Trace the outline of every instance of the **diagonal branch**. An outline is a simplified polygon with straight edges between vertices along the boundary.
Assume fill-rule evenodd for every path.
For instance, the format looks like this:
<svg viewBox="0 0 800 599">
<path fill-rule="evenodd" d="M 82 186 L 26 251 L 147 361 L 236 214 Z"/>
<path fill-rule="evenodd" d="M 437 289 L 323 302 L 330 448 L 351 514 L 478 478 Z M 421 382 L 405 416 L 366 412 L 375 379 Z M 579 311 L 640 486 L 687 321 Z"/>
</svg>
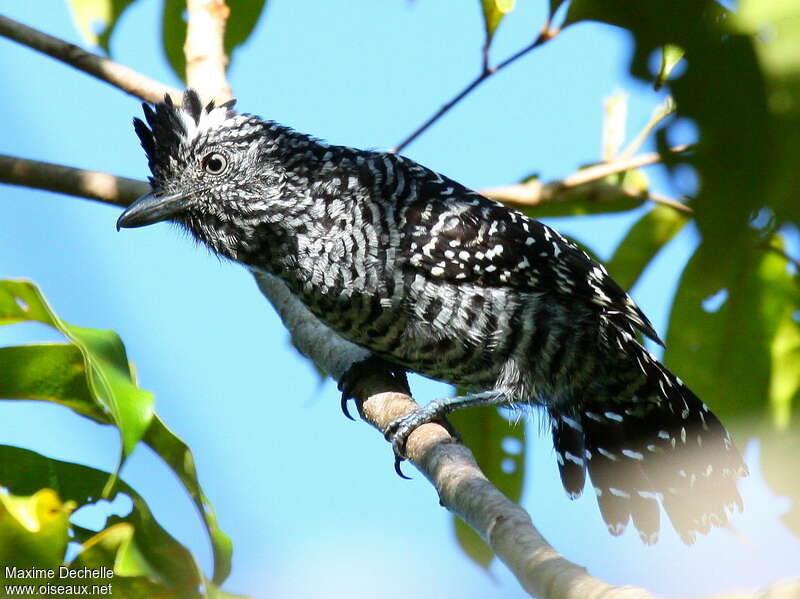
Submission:
<svg viewBox="0 0 800 599">
<path fill-rule="evenodd" d="M 481 73 L 452 98 L 441 107 L 421 125 L 389 152 L 399 153 L 456 105 L 489 78 L 499 72 L 536 48 L 551 40 L 558 34 L 558 30 L 550 29 L 549 20 L 539 34 L 531 43 L 504 60 L 494 67 L 488 67 L 488 46 L 485 48 Z"/>
<path fill-rule="evenodd" d="M 169 94 L 177 104 L 180 100 L 181 95 L 179 91 L 147 77 L 128 67 L 102 56 L 91 53 L 75 45 L 42 32 L 4 16 L 0 14 L 0 36 L 8 38 L 20 44 L 36 50 L 110 84 L 138 98 L 151 102 L 163 101 L 165 94 Z"/>
<path fill-rule="evenodd" d="M 630 192 L 618 185 L 612 185 L 602 181 L 606 177 L 661 162 L 664 156 L 656 152 L 650 152 L 633 157 L 595 165 L 580 170 L 562 179 L 545 183 L 535 180 L 517 184 L 485 189 L 480 192 L 486 196 L 518 209 L 524 209 L 556 201 L 568 201 L 576 197 L 574 192 L 580 191 L 585 195 L 588 190 L 589 195 L 599 201 L 618 198 L 621 194 L 633 198 L 641 198 L 643 194 Z M 686 204 L 656 193 L 648 193 L 645 198 L 685 213 L 690 214 L 694 211 Z M 692 145 L 681 145 L 670 148 L 670 153 L 679 154 L 692 149 Z"/>
</svg>

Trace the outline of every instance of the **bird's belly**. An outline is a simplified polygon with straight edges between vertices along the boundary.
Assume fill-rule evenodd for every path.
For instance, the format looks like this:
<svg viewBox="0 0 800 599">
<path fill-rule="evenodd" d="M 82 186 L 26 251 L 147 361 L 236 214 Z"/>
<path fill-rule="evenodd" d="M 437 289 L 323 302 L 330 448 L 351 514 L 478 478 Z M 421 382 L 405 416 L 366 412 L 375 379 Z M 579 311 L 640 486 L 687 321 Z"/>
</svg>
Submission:
<svg viewBox="0 0 800 599">
<path fill-rule="evenodd" d="M 517 311 L 514 305 L 506 305 L 501 313 L 494 314 L 495 302 L 491 290 L 455 288 L 449 289 L 423 281 L 399 298 L 348 290 L 347 294 L 311 294 L 303 299 L 311 311 L 345 338 L 421 375 L 469 389 L 493 388 L 510 353 L 514 351 L 511 316 Z"/>
</svg>

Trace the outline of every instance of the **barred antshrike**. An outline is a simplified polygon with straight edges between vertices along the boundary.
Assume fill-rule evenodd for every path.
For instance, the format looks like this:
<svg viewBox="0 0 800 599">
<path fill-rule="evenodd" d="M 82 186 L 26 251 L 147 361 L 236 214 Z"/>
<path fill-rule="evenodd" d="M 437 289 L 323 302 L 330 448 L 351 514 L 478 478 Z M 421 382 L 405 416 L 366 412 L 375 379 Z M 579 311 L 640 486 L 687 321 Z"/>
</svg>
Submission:
<svg viewBox="0 0 800 599">
<path fill-rule="evenodd" d="M 636 340 L 637 331 L 661 343 L 645 315 L 597 262 L 554 230 L 399 155 L 330 145 L 276 123 L 233 111 L 233 102 L 203 107 L 196 93 L 187 90 L 180 109 L 169 100 L 144 109 L 147 125 L 135 118 L 134 126 L 149 160 L 153 192 L 134 203 L 118 220 L 117 227 L 137 227 L 165 220 L 177 222 L 214 251 L 255 271 L 279 277 L 315 316 L 342 337 L 369 350 L 393 366 L 468 389 L 471 395 L 435 401 L 394 422 L 389 433 L 400 455 L 410 431 L 457 408 L 475 405 L 538 406 L 549 416 L 561 479 L 571 498 L 581 494 L 588 469 L 603 517 L 613 535 L 621 533 L 631 518 L 646 543 L 656 541 L 659 525 L 659 501 L 684 541 L 728 521 L 728 512 L 742 506 L 735 482 L 747 471 L 727 432 L 705 404 Z"/>
</svg>

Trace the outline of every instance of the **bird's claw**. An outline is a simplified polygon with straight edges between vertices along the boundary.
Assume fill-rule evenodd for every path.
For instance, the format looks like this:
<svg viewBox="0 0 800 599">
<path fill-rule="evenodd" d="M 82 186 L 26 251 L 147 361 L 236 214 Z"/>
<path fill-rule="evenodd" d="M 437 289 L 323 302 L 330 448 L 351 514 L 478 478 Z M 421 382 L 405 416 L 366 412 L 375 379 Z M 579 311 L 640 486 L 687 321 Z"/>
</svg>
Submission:
<svg viewBox="0 0 800 599">
<path fill-rule="evenodd" d="M 343 391 L 340 402 L 340 406 L 343 413 L 349 420 L 355 421 L 355 418 L 350 414 L 348 406 L 348 401 L 352 400 L 357 402 L 356 398 L 353 397 L 348 394 L 347 391 Z"/>
<path fill-rule="evenodd" d="M 361 416 L 361 403 L 354 395 L 354 390 L 358 381 L 365 376 L 372 370 L 385 370 L 389 372 L 394 380 L 399 384 L 401 388 L 406 394 L 410 394 L 407 378 L 405 370 L 390 363 L 375 355 L 372 355 L 365 359 L 352 365 L 348 371 L 343 375 L 338 384 L 338 388 L 342 393 L 340 404 L 342 411 L 347 418 L 351 420 L 356 420 L 349 412 L 348 403 L 349 400 L 354 400 L 359 413 Z"/>
<path fill-rule="evenodd" d="M 431 402 L 431 404 L 418 408 L 392 421 L 386 428 L 385 437 L 392 445 L 395 457 L 395 471 L 403 478 L 407 478 L 400 469 L 400 464 L 406 457 L 406 443 L 411 433 L 423 424 L 434 422 L 444 427 L 458 442 L 462 438 L 445 417 L 446 412 L 438 402 Z"/>
</svg>

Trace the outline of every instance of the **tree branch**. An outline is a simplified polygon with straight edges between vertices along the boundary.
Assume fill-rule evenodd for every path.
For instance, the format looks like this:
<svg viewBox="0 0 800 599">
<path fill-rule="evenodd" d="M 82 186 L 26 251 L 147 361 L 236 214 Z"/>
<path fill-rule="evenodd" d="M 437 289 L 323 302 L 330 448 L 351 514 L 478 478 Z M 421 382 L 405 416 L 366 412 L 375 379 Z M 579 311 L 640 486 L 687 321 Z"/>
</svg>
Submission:
<svg viewBox="0 0 800 599">
<path fill-rule="evenodd" d="M 659 163 L 663 157 L 655 151 L 626 159 L 590 166 L 560 180 L 544 183 L 537 180 L 511 185 L 480 190 L 482 194 L 514 208 L 524 209 L 556 201 L 570 201 L 579 187 L 582 195 L 588 195 L 600 201 L 616 198 L 623 194 L 633 198 L 640 197 L 640 194 L 629 192 L 617 185 L 608 184 L 602 180 L 609 176 L 645 166 Z M 647 198 L 653 202 L 665 205 L 688 214 L 693 212 L 690 206 L 683 203 L 656 193 L 648 193 Z M 671 148 L 672 153 L 682 153 L 693 148 L 689 144 Z"/>
<path fill-rule="evenodd" d="M 481 73 L 464 88 L 396 146 L 389 151 L 393 153 L 399 153 L 430 127 L 452 108 L 467 96 L 485 81 L 534 49 L 553 39 L 560 32 L 556 30 L 551 30 L 549 20 L 535 40 L 494 67 L 488 67 L 488 46 L 484 47 L 483 60 Z"/>
<path fill-rule="evenodd" d="M 147 77 L 128 67 L 101 56 L 88 52 L 77 46 L 29 27 L 0 14 L 0 36 L 5 37 L 49 56 L 108 83 L 138 98 L 151 102 L 157 102 L 164 99 L 165 94 L 169 94 L 176 104 L 180 103 L 181 93 L 177 90 Z"/>
<path fill-rule="evenodd" d="M 187 83 L 198 91 L 203 99 L 207 101 L 212 99 L 222 102 L 232 99 L 233 94 L 226 77 L 228 59 L 224 49 L 224 33 L 230 10 L 223 0 L 187 0 L 188 16 L 186 41 L 184 47 L 187 69 Z"/>
<path fill-rule="evenodd" d="M 20 186 L 33 188 L 86 198 L 118 206 L 125 207 L 138 197 L 150 191 L 150 185 L 142 181 L 115 176 L 107 173 L 76 168 L 4 155 L 0 155 L 0 182 Z"/>
</svg>

